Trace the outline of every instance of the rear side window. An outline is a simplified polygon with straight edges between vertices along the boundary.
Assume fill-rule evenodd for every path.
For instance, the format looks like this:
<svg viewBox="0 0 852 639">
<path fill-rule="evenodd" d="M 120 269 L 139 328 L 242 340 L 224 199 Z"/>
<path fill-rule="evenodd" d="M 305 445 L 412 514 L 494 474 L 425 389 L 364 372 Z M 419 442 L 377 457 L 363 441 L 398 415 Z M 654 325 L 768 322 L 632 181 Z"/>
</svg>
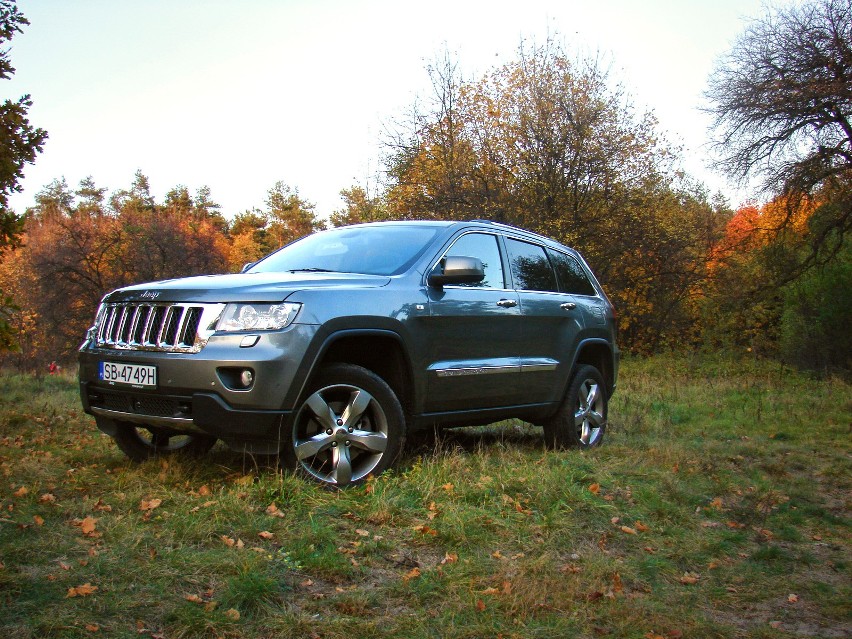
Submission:
<svg viewBox="0 0 852 639">
<path fill-rule="evenodd" d="M 515 289 L 551 292 L 558 292 L 556 278 L 544 248 L 538 245 L 520 241 L 510 238 L 506 238 Z"/>
<path fill-rule="evenodd" d="M 573 294 L 593 296 L 597 293 L 579 262 L 572 256 L 556 251 L 548 251 L 556 271 L 559 281 L 561 292 Z"/>
</svg>

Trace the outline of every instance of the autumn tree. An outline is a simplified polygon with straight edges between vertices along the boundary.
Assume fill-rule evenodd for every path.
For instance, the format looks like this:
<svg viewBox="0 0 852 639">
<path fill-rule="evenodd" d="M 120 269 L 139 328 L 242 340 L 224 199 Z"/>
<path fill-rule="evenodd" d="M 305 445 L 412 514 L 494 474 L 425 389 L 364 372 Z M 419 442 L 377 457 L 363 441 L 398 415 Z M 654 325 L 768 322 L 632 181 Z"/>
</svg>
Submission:
<svg viewBox="0 0 852 639">
<path fill-rule="evenodd" d="M 852 226 L 852 4 L 847 0 L 810 0 L 769 10 L 765 15 L 750 22 L 729 53 L 722 58 L 711 77 L 708 90 L 720 168 L 741 181 L 757 179 L 766 195 L 782 197 L 795 211 L 800 197 L 821 195 L 838 204 L 816 221 L 809 239 L 813 249 L 808 256 L 810 261 L 819 255 L 821 246 L 833 242 L 832 254 L 840 250 L 843 234 Z M 777 230 L 783 230 L 789 220 L 785 216 Z"/>
<path fill-rule="evenodd" d="M 166 278 L 225 271 L 227 265 L 228 243 L 223 231 L 220 217 L 208 191 L 193 198 L 185 187 L 179 186 L 169 191 L 161 204 L 151 195 L 147 178 L 138 172 L 130 188 L 113 193 L 110 197 L 89 178 L 83 180 L 76 191 L 72 191 L 64 180 L 56 180 L 37 194 L 35 206 L 28 210 L 23 246 L 5 256 L 0 265 L 0 285 L 9 285 L 20 305 L 10 316 L 22 346 L 21 363 L 38 368 L 47 361 L 66 358 L 73 352 L 90 324 L 100 299 L 108 291 L 128 284 Z"/>
<path fill-rule="evenodd" d="M 517 59 L 489 72 L 477 81 L 462 80 L 457 65 L 446 56 L 429 68 L 433 89 L 431 98 L 417 106 L 388 140 L 387 205 L 391 217 L 434 217 L 444 219 L 487 219 L 523 226 L 580 248 L 600 277 L 617 306 L 626 310 L 618 315 L 624 343 L 635 350 L 654 350 L 665 342 L 692 338 L 696 311 L 693 302 L 704 274 L 703 263 L 726 214 L 711 204 L 702 189 L 679 177 L 675 169 L 676 150 L 667 147 L 652 113 L 636 113 L 623 89 L 611 80 L 598 58 L 573 58 L 553 39 L 540 46 L 521 45 Z"/>
<path fill-rule="evenodd" d="M 267 232 L 274 239 L 275 249 L 323 228 L 325 224 L 316 216 L 314 204 L 300 197 L 297 189 L 293 189 L 280 180 L 268 192 L 265 202 L 267 206 L 267 214 L 269 221 Z"/>
<path fill-rule="evenodd" d="M 386 204 L 383 198 L 377 195 L 370 195 L 365 188 L 357 185 L 347 189 L 341 189 L 340 194 L 344 202 L 344 207 L 332 213 L 329 220 L 333 226 L 340 226 L 360 223 L 380 221 L 390 219 Z"/>
<path fill-rule="evenodd" d="M 8 208 L 8 199 L 12 194 L 21 190 L 20 183 L 25 165 L 33 163 L 47 138 L 47 131 L 32 126 L 28 119 L 28 111 L 32 104 L 31 95 L 25 95 L 16 100 L 5 99 L 0 105 L 0 258 L 5 250 L 16 245 L 23 227 L 23 218 Z M 10 61 L 9 50 L 1 47 L 30 23 L 19 10 L 14 0 L 0 0 L 0 79 L 8 79 L 15 71 Z M 0 287 L 0 350 L 13 347 L 9 312 L 15 308 L 15 303 L 5 290 Z"/>
</svg>

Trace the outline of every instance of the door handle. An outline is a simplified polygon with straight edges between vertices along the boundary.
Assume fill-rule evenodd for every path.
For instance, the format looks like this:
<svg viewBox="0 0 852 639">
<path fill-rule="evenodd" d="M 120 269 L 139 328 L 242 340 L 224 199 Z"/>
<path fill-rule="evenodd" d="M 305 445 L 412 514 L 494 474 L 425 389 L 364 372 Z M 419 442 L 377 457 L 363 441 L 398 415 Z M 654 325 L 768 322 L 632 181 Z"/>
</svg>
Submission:
<svg viewBox="0 0 852 639">
<path fill-rule="evenodd" d="M 560 307 L 564 310 L 573 310 L 576 308 L 576 304 L 572 302 L 567 302 L 560 305 Z"/>
<path fill-rule="evenodd" d="M 504 308 L 508 308 L 517 306 L 517 301 L 510 299 L 502 299 L 497 302 L 497 305 Z"/>
</svg>

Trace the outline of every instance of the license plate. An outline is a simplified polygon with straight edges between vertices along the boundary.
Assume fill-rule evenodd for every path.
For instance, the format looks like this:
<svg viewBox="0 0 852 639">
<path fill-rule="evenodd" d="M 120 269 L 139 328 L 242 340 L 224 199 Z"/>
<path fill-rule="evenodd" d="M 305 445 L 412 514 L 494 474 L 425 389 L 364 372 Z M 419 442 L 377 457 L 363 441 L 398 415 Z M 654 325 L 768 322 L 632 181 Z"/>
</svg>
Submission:
<svg viewBox="0 0 852 639">
<path fill-rule="evenodd" d="M 99 378 L 104 381 L 114 385 L 124 385 L 139 388 L 149 389 L 156 388 L 157 384 L 157 370 L 155 366 L 151 365 L 144 365 L 125 363 L 101 362 L 99 366 Z"/>
</svg>

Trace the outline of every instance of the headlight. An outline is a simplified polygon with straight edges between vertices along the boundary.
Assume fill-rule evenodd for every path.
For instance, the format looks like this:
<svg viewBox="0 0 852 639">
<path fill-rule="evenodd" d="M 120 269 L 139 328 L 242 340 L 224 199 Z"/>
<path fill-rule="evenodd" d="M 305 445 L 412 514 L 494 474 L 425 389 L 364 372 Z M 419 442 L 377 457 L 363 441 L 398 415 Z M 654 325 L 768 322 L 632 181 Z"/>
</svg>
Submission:
<svg viewBox="0 0 852 639">
<path fill-rule="evenodd" d="M 287 303 L 277 304 L 228 304 L 225 309 L 216 327 L 217 331 L 233 332 L 240 331 L 273 330 L 281 329 L 292 323 L 301 307 L 301 304 Z"/>
</svg>

